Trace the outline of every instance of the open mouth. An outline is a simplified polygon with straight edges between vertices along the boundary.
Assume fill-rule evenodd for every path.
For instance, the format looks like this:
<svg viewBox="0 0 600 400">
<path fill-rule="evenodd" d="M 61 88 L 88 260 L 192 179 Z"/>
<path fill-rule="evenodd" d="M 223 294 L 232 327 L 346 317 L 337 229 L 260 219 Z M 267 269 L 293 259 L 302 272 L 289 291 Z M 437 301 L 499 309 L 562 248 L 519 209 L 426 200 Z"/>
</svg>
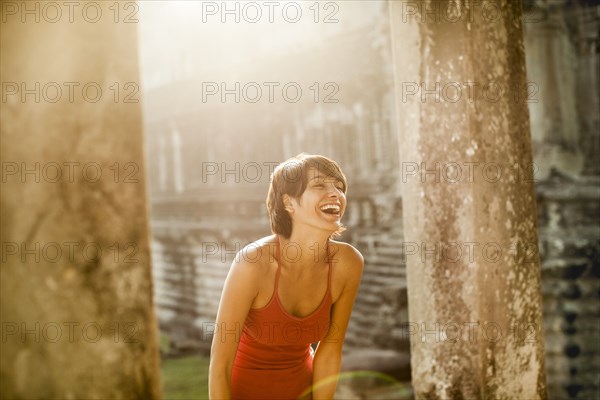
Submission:
<svg viewBox="0 0 600 400">
<path fill-rule="evenodd" d="M 327 214 L 340 216 L 340 206 L 333 204 L 328 204 L 323 206 L 319 209 L 323 212 Z"/>
</svg>

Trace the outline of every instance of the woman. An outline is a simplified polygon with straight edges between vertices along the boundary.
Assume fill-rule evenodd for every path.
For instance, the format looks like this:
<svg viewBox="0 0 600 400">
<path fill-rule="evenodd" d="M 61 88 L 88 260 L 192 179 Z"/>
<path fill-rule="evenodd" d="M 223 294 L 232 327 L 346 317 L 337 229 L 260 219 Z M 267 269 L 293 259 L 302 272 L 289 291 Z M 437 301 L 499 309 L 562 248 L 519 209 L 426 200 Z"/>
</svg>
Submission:
<svg viewBox="0 0 600 400">
<path fill-rule="evenodd" d="M 248 245 L 237 254 L 226 279 L 217 315 L 215 332 L 212 343 L 209 376 L 210 399 L 332 399 L 336 389 L 345 334 L 363 270 L 363 257 L 352 245 L 330 239 L 346 229 L 341 222 L 346 206 L 346 179 L 337 163 L 327 157 L 303 153 L 280 164 L 272 174 L 267 203 L 273 235 L 261 239 Z M 315 351 L 310 344 L 319 342 Z"/>
</svg>

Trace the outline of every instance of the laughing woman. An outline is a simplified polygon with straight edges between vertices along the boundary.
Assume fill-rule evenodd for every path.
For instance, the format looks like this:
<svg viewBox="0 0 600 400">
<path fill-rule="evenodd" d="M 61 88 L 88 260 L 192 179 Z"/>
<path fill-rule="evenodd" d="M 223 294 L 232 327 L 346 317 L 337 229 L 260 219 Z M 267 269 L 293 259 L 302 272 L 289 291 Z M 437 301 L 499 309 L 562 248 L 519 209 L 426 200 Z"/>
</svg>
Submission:
<svg viewBox="0 0 600 400">
<path fill-rule="evenodd" d="M 273 235 L 254 241 L 239 252 L 233 262 L 225 282 L 216 319 L 216 327 L 211 350 L 209 377 L 210 399 L 332 399 L 336 389 L 345 334 L 361 278 L 364 263 L 362 256 L 352 245 L 331 240 L 346 229 L 341 222 L 346 206 L 347 181 L 337 163 L 327 157 L 303 153 L 280 164 L 273 172 L 267 199 L 267 206 Z M 312 343 L 318 343 L 315 351 Z"/>
</svg>

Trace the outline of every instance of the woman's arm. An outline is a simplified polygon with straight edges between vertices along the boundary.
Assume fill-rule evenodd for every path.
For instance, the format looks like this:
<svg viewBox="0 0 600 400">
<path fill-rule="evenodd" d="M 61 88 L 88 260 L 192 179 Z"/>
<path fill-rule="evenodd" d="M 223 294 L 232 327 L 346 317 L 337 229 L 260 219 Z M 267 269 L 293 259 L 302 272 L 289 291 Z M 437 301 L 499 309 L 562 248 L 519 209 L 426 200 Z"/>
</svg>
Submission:
<svg viewBox="0 0 600 400">
<path fill-rule="evenodd" d="M 209 372 L 209 398 L 213 400 L 230 399 L 231 373 L 244 323 L 252 303 L 258 292 L 259 265 L 246 260 L 256 260 L 255 254 L 248 254 L 256 250 L 245 248 L 237 255 L 230 269 L 225 282 L 217 314 L 216 323 L 211 349 Z"/>
<path fill-rule="evenodd" d="M 344 269 L 345 283 L 341 295 L 332 307 L 330 327 L 326 336 L 318 345 L 313 363 L 313 400 L 328 400 L 333 398 L 337 385 L 337 377 L 340 370 L 343 345 L 348 324 L 362 275 L 364 260 L 361 254 L 351 245 L 347 245 L 347 256 L 341 257 L 339 261 Z"/>
</svg>

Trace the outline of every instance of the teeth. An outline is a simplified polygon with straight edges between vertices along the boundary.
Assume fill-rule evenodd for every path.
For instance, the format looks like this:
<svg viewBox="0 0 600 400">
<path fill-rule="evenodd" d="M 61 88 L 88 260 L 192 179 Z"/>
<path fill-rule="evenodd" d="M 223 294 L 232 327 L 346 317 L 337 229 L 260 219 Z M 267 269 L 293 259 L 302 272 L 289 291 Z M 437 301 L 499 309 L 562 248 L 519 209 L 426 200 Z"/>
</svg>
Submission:
<svg viewBox="0 0 600 400">
<path fill-rule="evenodd" d="M 332 209 L 338 212 L 340 211 L 340 207 L 338 205 L 328 204 L 329 205 L 325 205 L 320 208 L 323 211 L 330 209 Z"/>
</svg>

